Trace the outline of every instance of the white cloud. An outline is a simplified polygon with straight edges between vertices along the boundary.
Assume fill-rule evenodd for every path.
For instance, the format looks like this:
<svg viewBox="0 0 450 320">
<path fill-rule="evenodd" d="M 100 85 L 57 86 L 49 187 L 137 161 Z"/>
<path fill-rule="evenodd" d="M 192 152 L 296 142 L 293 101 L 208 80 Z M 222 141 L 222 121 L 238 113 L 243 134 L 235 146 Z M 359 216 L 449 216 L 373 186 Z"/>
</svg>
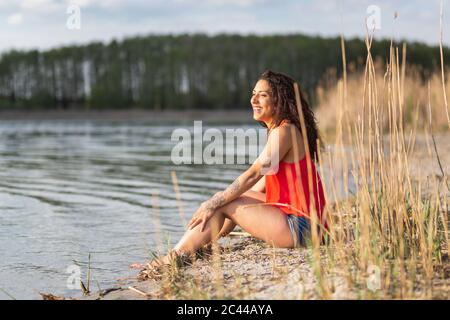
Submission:
<svg viewBox="0 0 450 320">
<path fill-rule="evenodd" d="M 45 6 L 53 4 L 54 1 L 52 0 L 22 0 L 20 3 L 21 8 L 32 9 L 39 7 Z"/>
<path fill-rule="evenodd" d="M 19 48 L 38 47 L 42 49 L 72 43 L 84 43 L 92 41 L 108 41 L 113 38 L 121 38 L 138 34 L 159 33 L 203 32 L 212 34 L 220 32 L 247 33 L 263 34 L 268 33 L 301 32 L 326 36 L 336 36 L 342 31 L 345 37 L 365 36 L 364 22 L 367 6 L 373 0 L 321 0 L 320 4 L 307 0 L 125 0 L 0 0 L 0 52 L 12 47 Z M 439 5 L 422 4 L 422 0 L 404 0 L 393 3 L 388 0 L 377 0 L 382 10 L 382 28 L 376 36 L 389 38 L 393 36 L 436 43 L 438 39 L 439 17 Z M 67 17 L 66 9 L 69 4 L 77 4 L 82 8 L 83 20 L 83 29 L 79 32 L 70 32 L 65 28 Z M 450 0 L 446 0 L 447 4 L 444 8 L 444 43 L 450 46 L 450 4 Z M 400 17 L 393 22 L 393 12 L 398 10 Z M 11 28 L 12 25 L 20 25 L 20 36 L 18 28 Z"/>
<path fill-rule="evenodd" d="M 197 4 L 217 6 L 235 6 L 246 7 L 261 4 L 268 1 L 269 0 L 172 0 L 176 3 L 180 3 Z"/>
<path fill-rule="evenodd" d="M 87 6 L 91 4 L 92 2 L 92 0 L 67 0 L 66 3 L 68 5 L 73 4 L 81 6 Z"/>
<path fill-rule="evenodd" d="M 23 19 L 23 15 L 20 13 L 16 13 L 11 15 L 7 17 L 7 23 L 11 25 L 18 25 L 22 23 Z"/>
<path fill-rule="evenodd" d="M 206 2 L 209 2 L 216 5 L 228 5 L 243 6 L 243 7 L 261 4 L 262 3 L 266 1 L 264 0 L 210 0 Z"/>
<path fill-rule="evenodd" d="M 66 0 L 67 5 L 68 4 L 76 4 L 80 6 L 81 7 L 98 6 L 104 8 L 105 8 L 117 7 L 121 5 L 124 6 L 131 3 L 132 4 L 136 1 L 132 1 L 112 0 Z"/>
</svg>

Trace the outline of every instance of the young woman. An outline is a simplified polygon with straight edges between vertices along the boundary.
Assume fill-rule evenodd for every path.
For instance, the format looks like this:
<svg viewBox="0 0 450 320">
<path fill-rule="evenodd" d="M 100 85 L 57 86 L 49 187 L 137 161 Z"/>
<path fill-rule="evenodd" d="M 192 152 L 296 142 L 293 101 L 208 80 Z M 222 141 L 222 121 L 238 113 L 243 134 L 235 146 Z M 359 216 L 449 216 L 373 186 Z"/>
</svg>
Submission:
<svg viewBox="0 0 450 320">
<path fill-rule="evenodd" d="M 238 225 L 253 236 L 276 247 L 289 248 L 304 245 L 310 234 L 311 214 L 315 214 L 315 223 L 328 228 L 322 213 L 325 203 L 322 185 L 314 163 L 317 158 L 319 136 L 314 115 L 299 88 L 298 92 L 301 106 L 297 106 L 293 79 L 287 75 L 271 71 L 267 71 L 262 74 L 254 87 L 250 102 L 253 109 L 253 118 L 267 128 L 268 132 L 267 144 L 258 159 L 228 187 L 201 204 L 188 224 L 188 229 L 170 253 L 165 257 L 154 260 L 145 267 L 147 271 L 154 270 L 180 256 L 193 253 L 204 246 L 228 234 Z M 307 136 L 307 146 L 303 141 Z M 306 129 L 302 136 L 302 127 Z M 305 122 L 300 121 L 302 115 Z M 313 202 L 309 201 L 312 196 Z"/>
</svg>

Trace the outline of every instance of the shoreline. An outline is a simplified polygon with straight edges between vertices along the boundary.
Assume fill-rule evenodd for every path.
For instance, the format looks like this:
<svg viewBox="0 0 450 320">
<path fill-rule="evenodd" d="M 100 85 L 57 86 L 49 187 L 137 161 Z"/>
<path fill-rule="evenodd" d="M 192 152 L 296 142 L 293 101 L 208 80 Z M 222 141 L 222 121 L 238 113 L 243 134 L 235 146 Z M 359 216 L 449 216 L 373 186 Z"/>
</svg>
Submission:
<svg viewBox="0 0 450 320">
<path fill-rule="evenodd" d="M 249 110 L 202 110 L 170 111 L 157 111 L 137 109 L 123 110 L 106 110 L 102 111 L 98 110 L 75 110 L 23 111 L 0 111 L 0 121 L 33 120 L 64 120 L 87 121 L 127 121 L 150 122 L 172 122 L 201 120 L 211 122 L 237 122 L 241 123 L 254 122 L 250 107 Z"/>
<path fill-rule="evenodd" d="M 110 288 L 105 289 L 86 296 L 66 298 L 80 300 L 150 300 L 173 299 L 233 299 L 266 300 L 279 299 L 284 300 L 307 299 L 317 299 L 316 290 L 317 284 L 314 278 L 312 266 L 307 262 L 312 251 L 306 248 L 290 249 L 274 248 L 259 240 L 239 231 L 236 235 L 221 239 L 220 248 L 216 254 L 204 254 L 203 258 L 198 258 L 191 263 L 168 272 L 162 279 L 148 279 L 144 280 L 130 279 Z M 345 283 L 340 278 L 338 287 L 333 296 L 334 300 L 353 296 L 345 287 Z"/>
<path fill-rule="evenodd" d="M 322 299 L 320 295 L 320 284 L 315 274 L 315 269 L 310 259 L 314 254 L 311 248 L 299 248 L 295 249 L 273 248 L 264 242 L 239 231 L 236 235 L 221 239 L 219 249 L 215 254 L 205 254 L 201 257 L 184 266 L 172 268 L 164 274 L 161 279 L 153 279 L 139 280 L 133 277 L 121 281 L 117 281 L 117 285 L 90 294 L 73 297 L 60 297 L 50 295 L 49 300 L 61 300 L 65 299 L 78 300 L 184 300 L 309 300 Z M 392 296 L 384 289 L 370 290 L 348 281 L 345 270 L 338 268 L 328 275 L 326 280 L 331 287 L 329 299 L 334 300 L 377 299 L 395 299 L 399 297 Z M 443 280 L 438 277 L 432 279 L 433 289 L 432 299 L 448 299 L 448 287 L 450 283 L 450 279 Z M 414 299 L 424 299 L 418 287 L 413 294 Z M 321 246 L 320 255 L 326 260 L 327 248 Z M 368 275 L 362 282 L 366 283 L 370 276 Z"/>
</svg>

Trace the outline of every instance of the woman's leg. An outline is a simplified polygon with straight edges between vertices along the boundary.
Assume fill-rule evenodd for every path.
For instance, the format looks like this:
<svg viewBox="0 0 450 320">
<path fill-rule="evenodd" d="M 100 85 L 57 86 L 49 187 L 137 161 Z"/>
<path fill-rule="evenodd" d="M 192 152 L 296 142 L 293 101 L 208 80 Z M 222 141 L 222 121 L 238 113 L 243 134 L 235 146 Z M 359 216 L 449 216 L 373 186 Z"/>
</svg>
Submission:
<svg viewBox="0 0 450 320">
<path fill-rule="evenodd" d="M 192 253 L 210 242 L 218 240 L 219 238 L 228 234 L 234 229 L 237 224 L 234 219 L 230 218 L 221 211 L 229 212 L 230 208 L 226 209 L 228 205 L 219 209 L 207 223 L 203 232 L 200 232 L 200 225 L 191 230 L 187 230 L 174 249 L 177 253 Z M 245 199 L 252 200 L 256 203 L 263 203 L 265 200 L 265 193 L 258 192 L 253 190 L 249 190 L 242 195 L 239 199 Z M 131 268 L 141 269 L 145 266 L 139 263 L 135 263 L 130 265 Z M 166 256 L 159 259 L 159 262 L 168 263 L 170 258 L 167 254 Z M 238 200 L 237 198 L 234 202 Z"/>
<path fill-rule="evenodd" d="M 225 212 L 225 216 L 240 226 L 244 230 L 253 236 L 270 244 L 276 247 L 291 248 L 295 246 L 287 220 L 286 214 L 277 207 L 266 205 L 264 201 L 261 201 L 244 197 L 240 197 L 222 208 Z"/>
<path fill-rule="evenodd" d="M 225 237 L 227 235 L 232 231 L 233 231 L 236 226 L 236 225 L 233 221 L 226 217 L 223 225 L 216 240 L 221 237 Z M 255 199 L 262 201 L 265 201 L 266 196 L 265 193 L 260 192 L 252 190 L 250 190 L 241 195 L 243 196 Z"/>
<path fill-rule="evenodd" d="M 201 223 L 192 229 L 188 229 L 183 236 L 175 246 L 174 249 L 177 253 L 181 253 L 188 254 L 196 252 L 199 249 L 213 241 L 218 239 L 221 231 L 224 225 L 226 217 L 222 212 L 216 211 L 214 214 L 205 225 L 203 232 L 201 230 Z"/>
<path fill-rule="evenodd" d="M 187 231 L 175 247 L 174 250 L 179 253 L 192 253 L 213 240 L 217 239 L 220 231 L 224 225 L 225 219 L 229 219 L 235 224 L 239 225 L 247 232 L 256 237 L 277 247 L 293 247 L 294 244 L 287 221 L 286 216 L 281 210 L 275 207 L 262 205 L 265 202 L 245 196 L 242 196 L 226 205 L 218 209 L 212 218 L 206 224 L 203 232 L 200 231 L 200 224 L 193 229 Z"/>
</svg>

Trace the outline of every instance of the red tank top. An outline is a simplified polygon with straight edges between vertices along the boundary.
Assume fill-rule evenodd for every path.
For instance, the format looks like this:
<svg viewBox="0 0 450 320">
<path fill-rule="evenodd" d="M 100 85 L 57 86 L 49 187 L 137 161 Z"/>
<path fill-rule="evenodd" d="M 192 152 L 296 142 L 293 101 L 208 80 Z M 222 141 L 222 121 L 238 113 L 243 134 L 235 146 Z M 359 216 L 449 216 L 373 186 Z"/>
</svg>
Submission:
<svg viewBox="0 0 450 320">
<path fill-rule="evenodd" d="M 265 176 L 266 188 L 266 202 L 278 207 L 287 214 L 291 214 L 309 217 L 310 209 L 310 193 L 308 185 L 307 157 L 306 156 L 297 163 L 280 162 L 277 174 Z M 325 228 L 328 229 L 327 222 L 322 220 L 322 214 L 325 203 L 324 193 L 322 183 L 313 161 L 309 161 L 311 165 L 313 187 L 311 191 L 314 197 L 316 211 L 319 219 L 319 223 L 325 224 Z"/>
</svg>

